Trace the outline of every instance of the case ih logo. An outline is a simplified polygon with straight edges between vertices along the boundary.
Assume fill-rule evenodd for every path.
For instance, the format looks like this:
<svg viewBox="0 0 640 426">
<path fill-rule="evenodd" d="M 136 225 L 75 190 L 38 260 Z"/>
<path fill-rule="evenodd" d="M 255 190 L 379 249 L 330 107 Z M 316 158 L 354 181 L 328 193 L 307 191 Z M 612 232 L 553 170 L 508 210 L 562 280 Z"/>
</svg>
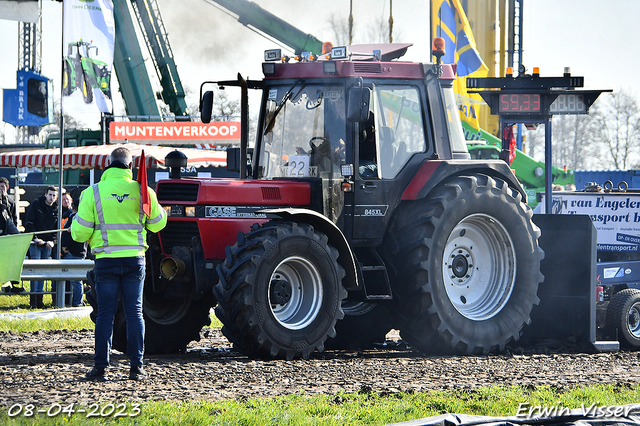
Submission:
<svg viewBox="0 0 640 426">
<path fill-rule="evenodd" d="M 263 209 L 265 207 L 246 207 L 224 206 L 206 206 L 205 211 L 205 217 L 212 218 L 267 218 L 267 215 L 263 213 L 255 213 L 259 210 Z"/>
</svg>

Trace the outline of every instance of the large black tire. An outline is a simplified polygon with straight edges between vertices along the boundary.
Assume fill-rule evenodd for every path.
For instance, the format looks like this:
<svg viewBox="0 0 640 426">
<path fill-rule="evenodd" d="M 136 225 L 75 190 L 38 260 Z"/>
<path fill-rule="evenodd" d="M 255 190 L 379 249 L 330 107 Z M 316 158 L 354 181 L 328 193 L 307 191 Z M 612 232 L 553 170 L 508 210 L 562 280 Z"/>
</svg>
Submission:
<svg viewBox="0 0 640 426">
<path fill-rule="evenodd" d="M 640 350 L 640 290 L 636 289 L 624 289 L 615 294 L 611 300 L 607 309 L 606 320 L 607 327 L 618 331 L 618 336 L 621 347 L 628 349 L 636 350 Z"/>
<path fill-rule="evenodd" d="M 222 332 L 233 344 L 236 349 L 248 355 L 263 358 L 307 358 L 315 350 L 323 351 L 326 338 L 335 336 L 335 322 L 344 317 L 341 304 L 348 294 L 341 283 L 346 273 L 338 263 L 338 251 L 328 243 L 328 237 L 307 224 L 287 221 L 270 221 L 261 226 L 256 224 L 248 234 L 239 234 L 239 240 L 233 247 L 227 247 L 226 261 L 218 267 L 219 282 L 214 286 L 213 291 L 218 304 L 215 310 L 217 316 L 223 324 Z"/>
<path fill-rule="evenodd" d="M 145 321 L 145 353 L 150 354 L 184 352 L 191 341 L 199 341 L 201 328 L 210 324 L 210 309 L 215 303 L 212 296 L 205 298 L 194 300 L 183 298 L 167 300 L 150 296 L 149 291 L 145 288 L 143 307 L 143 313 Z M 119 301 L 114 321 L 112 340 L 112 348 L 126 354 L 127 338 L 125 312 L 121 301 Z M 98 309 L 97 297 L 94 284 L 92 289 L 87 295 L 87 300 L 93 308 L 90 317 L 95 324 Z"/>
<path fill-rule="evenodd" d="M 71 67 L 68 61 L 66 59 L 64 62 L 63 74 L 62 91 L 62 96 L 69 96 L 73 92 L 71 78 Z"/>
<path fill-rule="evenodd" d="M 440 185 L 427 199 L 404 203 L 397 210 L 385 239 L 384 256 L 389 265 L 395 302 L 394 307 L 403 339 L 426 353 L 488 353 L 492 351 L 502 351 L 511 339 L 517 340 L 522 326 L 530 322 L 530 313 L 534 305 L 538 304 L 537 289 L 543 277 L 540 271 L 540 262 L 545 255 L 538 245 L 539 230 L 532 222 L 532 210 L 522 201 L 520 193 L 502 180 L 479 174 L 454 178 Z"/>
<path fill-rule="evenodd" d="M 83 97 L 84 102 L 87 104 L 91 104 L 93 101 L 93 90 L 91 84 L 89 80 L 86 76 L 83 76 L 81 83 L 81 89 Z"/>
<path fill-rule="evenodd" d="M 336 323 L 336 336 L 325 341 L 325 348 L 335 350 L 354 350 L 371 349 L 378 343 L 384 343 L 387 334 L 393 327 L 392 315 L 388 308 L 384 305 L 379 303 L 363 302 L 351 302 L 347 300 L 342 303 L 342 308 L 345 314 L 344 318 Z"/>
</svg>

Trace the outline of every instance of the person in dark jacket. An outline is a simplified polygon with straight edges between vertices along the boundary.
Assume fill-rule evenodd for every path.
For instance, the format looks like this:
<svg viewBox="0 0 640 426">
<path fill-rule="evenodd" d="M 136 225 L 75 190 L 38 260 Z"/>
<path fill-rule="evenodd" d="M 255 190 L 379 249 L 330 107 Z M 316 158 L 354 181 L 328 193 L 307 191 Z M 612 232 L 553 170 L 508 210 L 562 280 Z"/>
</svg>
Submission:
<svg viewBox="0 0 640 426">
<path fill-rule="evenodd" d="M 8 194 L 9 186 L 9 180 L 5 177 L 0 177 L 0 204 L 5 206 L 12 220 L 13 224 L 17 226 L 18 220 L 16 207 L 15 202 Z"/>
<path fill-rule="evenodd" d="M 44 194 L 33 201 L 26 213 L 25 222 L 25 232 L 36 232 L 41 231 L 54 230 L 54 232 L 34 235 L 33 242 L 29 248 L 30 259 L 50 259 L 52 250 L 55 245 L 57 238 L 56 230 L 58 225 L 57 210 L 57 198 L 58 192 L 56 187 L 52 186 L 48 186 Z M 42 294 L 31 295 L 30 304 L 32 308 L 43 308 Z M 31 291 L 42 292 L 44 288 L 44 281 L 32 281 Z"/>
<path fill-rule="evenodd" d="M 4 235 L 15 234 L 19 234 L 19 231 L 12 220 L 11 216 L 6 206 L 0 203 L 0 236 Z"/>
<path fill-rule="evenodd" d="M 67 260 L 72 259 L 85 259 L 87 253 L 86 242 L 76 242 L 71 236 L 70 232 L 63 232 L 61 236 L 61 250 L 63 258 Z M 83 288 L 82 281 L 76 280 L 70 282 L 72 293 L 71 306 L 76 307 L 82 306 Z M 69 229 L 75 216 L 77 213 L 77 208 L 75 203 L 71 200 L 70 205 L 70 211 L 64 226 L 65 229 Z"/>
</svg>

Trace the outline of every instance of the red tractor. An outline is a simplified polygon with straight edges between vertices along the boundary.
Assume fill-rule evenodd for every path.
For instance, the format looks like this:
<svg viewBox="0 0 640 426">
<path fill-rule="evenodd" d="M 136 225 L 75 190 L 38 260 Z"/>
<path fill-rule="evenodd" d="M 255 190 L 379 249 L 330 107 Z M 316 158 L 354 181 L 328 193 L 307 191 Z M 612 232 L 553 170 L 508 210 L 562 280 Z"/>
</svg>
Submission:
<svg viewBox="0 0 640 426">
<path fill-rule="evenodd" d="M 398 61 L 410 44 L 342 46 L 319 58 L 305 54 L 297 63 L 281 57 L 279 51 L 266 51 L 262 81 L 238 80 L 214 82 L 221 86 L 239 86 L 242 90 L 243 134 L 241 147 L 228 150 L 228 166 L 239 170 L 239 179 L 180 178 L 181 155 L 177 151 L 167 161 L 172 177 L 157 183 L 158 198 L 169 214 L 168 225 L 151 242 L 144 304 L 148 352 L 183 350 L 208 322 L 211 306 L 223 324 L 223 332 L 238 350 L 255 358 L 304 358 L 327 347 L 339 348 L 362 347 L 381 341 L 391 328 L 399 329 L 404 340 L 426 352 L 486 353 L 502 350 L 530 320 L 530 312 L 537 303 L 543 253 L 538 244 L 539 230 L 534 224 L 526 195 L 507 164 L 500 160 L 471 160 L 465 143 L 453 89 L 455 66 L 438 63 L 414 63 Z M 249 89 L 263 91 L 257 137 L 249 160 L 247 121 Z M 200 103 L 203 122 L 211 118 L 213 92 L 205 92 Z"/>
</svg>

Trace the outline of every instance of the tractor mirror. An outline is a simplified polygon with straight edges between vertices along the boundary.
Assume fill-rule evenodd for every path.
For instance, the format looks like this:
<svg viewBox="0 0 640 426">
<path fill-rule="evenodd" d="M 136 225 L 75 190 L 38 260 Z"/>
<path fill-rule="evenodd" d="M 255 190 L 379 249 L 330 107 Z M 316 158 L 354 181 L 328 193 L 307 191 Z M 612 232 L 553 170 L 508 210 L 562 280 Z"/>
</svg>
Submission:
<svg viewBox="0 0 640 426">
<path fill-rule="evenodd" d="M 212 118 L 213 102 L 214 96 L 213 91 L 206 91 L 202 97 L 201 101 L 200 106 L 201 119 L 203 123 L 210 123 Z"/>
<path fill-rule="evenodd" d="M 369 88 L 361 87 L 354 87 L 349 89 L 349 95 L 347 119 L 352 122 L 363 122 L 368 120 L 369 116 L 369 107 L 371 95 L 371 91 Z"/>
</svg>

